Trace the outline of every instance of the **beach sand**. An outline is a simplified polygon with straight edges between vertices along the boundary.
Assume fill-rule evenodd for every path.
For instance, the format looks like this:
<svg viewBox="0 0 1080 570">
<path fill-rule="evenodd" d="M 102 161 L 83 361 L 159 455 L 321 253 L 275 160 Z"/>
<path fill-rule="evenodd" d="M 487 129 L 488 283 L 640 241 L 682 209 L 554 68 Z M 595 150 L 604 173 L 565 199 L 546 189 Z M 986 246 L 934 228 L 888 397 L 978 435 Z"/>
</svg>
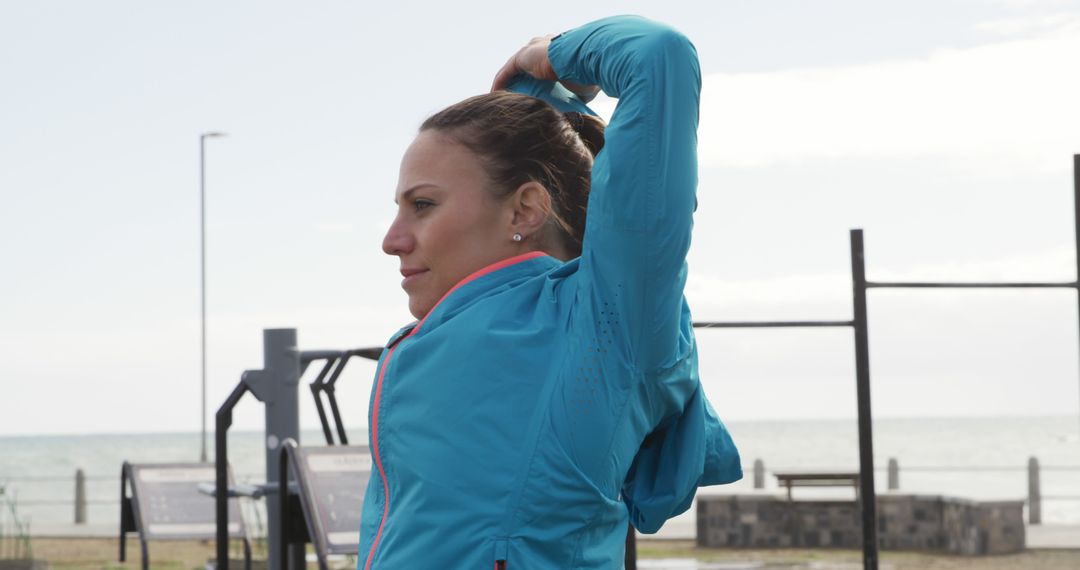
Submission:
<svg viewBox="0 0 1080 570">
<path fill-rule="evenodd" d="M 838 570 L 858 570 L 861 566 L 861 552 L 850 550 L 800 549 L 744 550 L 695 548 L 691 541 L 654 541 L 640 540 L 639 545 L 639 570 L 690 570 L 687 559 L 723 563 L 720 567 L 771 570 L 791 569 Z M 1073 570 L 1080 567 L 1080 550 L 1031 550 L 1020 554 L 974 557 L 903 552 L 882 552 L 879 568 L 897 570 Z M 127 542 L 127 562 L 118 563 L 118 544 L 115 538 L 71 538 L 61 539 L 37 538 L 32 542 L 35 558 L 48 560 L 51 569 L 91 570 L 139 568 L 140 552 L 138 539 L 129 538 Z M 213 554 L 213 542 L 159 542 L 149 544 L 151 567 L 155 569 L 176 570 L 202 569 Z M 334 564 L 336 568 L 355 568 L 355 561 L 342 560 Z M 240 558 L 240 549 L 237 545 L 233 549 L 235 558 Z M 317 568 L 316 564 L 310 563 L 307 568 Z"/>
</svg>

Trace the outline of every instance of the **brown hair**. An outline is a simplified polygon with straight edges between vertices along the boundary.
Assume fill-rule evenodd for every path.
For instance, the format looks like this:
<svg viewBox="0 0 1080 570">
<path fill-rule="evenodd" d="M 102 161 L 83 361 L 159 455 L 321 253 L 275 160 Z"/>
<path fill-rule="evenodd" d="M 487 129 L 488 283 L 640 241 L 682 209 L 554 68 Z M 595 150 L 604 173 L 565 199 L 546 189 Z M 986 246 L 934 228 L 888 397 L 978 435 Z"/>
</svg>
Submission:
<svg viewBox="0 0 1080 570">
<path fill-rule="evenodd" d="M 507 196 L 523 184 L 532 181 L 542 184 L 551 196 L 552 210 L 550 218 L 557 230 L 562 245 L 575 257 L 580 255 L 586 222 L 586 212 L 593 159 L 604 145 L 604 123 L 598 118 L 577 113 L 561 113 L 549 104 L 535 97 L 504 91 L 499 91 L 469 98 L 432 115 L 420 127 L 421 131 L 435 129 L 447 135 L 479 156 L 500 197 Z"/>
</svg>

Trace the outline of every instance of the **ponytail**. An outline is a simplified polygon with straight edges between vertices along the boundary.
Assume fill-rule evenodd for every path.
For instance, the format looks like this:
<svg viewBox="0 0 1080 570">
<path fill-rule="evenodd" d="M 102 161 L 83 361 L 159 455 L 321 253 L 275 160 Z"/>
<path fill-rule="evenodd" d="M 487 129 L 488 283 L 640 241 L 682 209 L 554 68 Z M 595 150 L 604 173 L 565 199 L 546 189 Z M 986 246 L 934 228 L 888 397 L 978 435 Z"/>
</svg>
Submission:
<svg viewBox="0 0 1080 570">
<path fill-rule="evenodd" d="M 605 125 L 603 121 L 597 117 L 572 111 L 564 113 L 564 115 L 571 126 L 581 139 L 594 158 L 603 149 L 605 138 L 604 140 Z"/>
</svg>

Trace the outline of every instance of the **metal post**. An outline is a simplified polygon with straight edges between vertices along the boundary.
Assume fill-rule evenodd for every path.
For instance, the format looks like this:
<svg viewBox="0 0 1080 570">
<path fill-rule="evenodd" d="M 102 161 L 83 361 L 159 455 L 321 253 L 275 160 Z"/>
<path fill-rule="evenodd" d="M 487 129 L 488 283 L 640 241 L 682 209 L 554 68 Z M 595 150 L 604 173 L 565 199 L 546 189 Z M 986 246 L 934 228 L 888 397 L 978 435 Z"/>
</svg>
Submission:
<svg viewBox="0 0 1080 570">
<path fill-rule="evenodd" d="M 290 471 L 289 466 L 289 461 L 298 444 L 294 440 L 286 439 L 280 444 L 278 479 L 277 493 L 279 497 L 287 497 Z M 288 559 L 290 550 L 290 542 L 284 534 L 278 538 L 277 550 L 279 558 L 283 560 Z M 290 510 L 290 501 L 284 500 L 279 503 L 280 512 L 279 516 L 282 521 L 287 521 L 294 517 Z M 268 540 L 270 548 L 274 548 L 273 542 Z"/>
<path fill-rule="evenodd" d="M 861 228 L 850 231 L 853 290 L 853 308 L 856 364 L 858 420 L 860 451 L 860 487 L 863 540 L 863 570 L 878 570 L 878 549 L 876 515 L 876 496 L 874 482 L 874 472 L 870 386 L 870 376 L 865 266 L 863 236 Z"/>
<path fill-rule="evenodd" d="M 200 294 L 201 356 L 201 443 L 200 462 L 207 463 L 207 430 L 206 421 L 207 409 L 206 386 L 206 297 L 205 292 L 206 274 L 205 203 L 205 141 L 206 135 L 200 135 L 200 158 L 199 162 L 200 170 Z"/>
<path fill-rule="evenodd" d="M 76 470 L 75 483 L 75 524 L 86 524 L 86 509 L 87 505 L 86 500 L 85 477 L 84 470 L 80 468 Z"/>
<path fill-rule="evenodd" d="M 123 563 L 126 559 L 126 540 L 128 533 L 138 531 L 135 521 L 133 497 L 129 496 L 128 489 L 130 488 L 132 492 L 134 483 L 131 473 L 132 469 L 129 463 L 126 461 L 122 464 L 120 482 L 120 516 L 119 539 L 119 561 Z M 140 542 L 144 542 L 142 533 L 139 534 Z"/>
<path fill-rule="evenodd" d="M 288 499 L 275 492 L 278 484 L 281 443 L 289 438 L 300 442 L 299 423 L 299 387 L 301 371 L 300 356 L 297 346 L 297 334 L 295 329 L 266 329 L 264 333 L 264 369 L 244 372 L 244 380 L 258 399 L 265 405 L 265 423 L 266 467 L 268 536 L 272 544 L 274 540 L 284 540 L 285 521 L 280 520 L 281 508 L 280 501 Z M 269 570 L 299 570 L 305 567 L 303 545 L 291 545 L 291 555 L 282 560 L 277 548 L 268 549 Z"/>
<path fill-rule="evenodd" d="M 1074 235 L 1076 247 L 1075 253 L 1076 257 L 1077 276 L 1075 286 L 1078 293 L 1078 314 L 1080 314 L 1080 155 L 1073 155 L 1074 177 Z M 1080 317 L 1077 322 L 1080 323 Z"/>
<path fill-rule="evenodd" d="M 754 489 L 764 489 L 765 471 L 763 461 L 760 459 L 755 459 L 753 466 L 753 481 Z"/>
<path fill-rule="evenodd" d="M 200 320 L 201 332 L 201 443 L 200 462 L 207 463 L 207 393 L 206 324 L 206 249 L 205 210 L 205 142 L 206 138 L 225 136 L 224 133 L 214 132 L 200 134 L 200 156 L 199 160 L 200 176 L 200 298 L 201 316 Z"/>
<path fill-rule="evenodd" d="M 890 458 L 888 464 L 888 490 L 893 491 L 899 489 L 899 472 L 898 461 L 894 458 Z"/>
<path fill-rule="evenodd" d="M 625 540 L 624 564 L 623 566 L 624 570 L 637 570 L 636 531 L 632 524 L 628 524 L 627 534 Z"/>
<path fill-rule="evenodd" d="M 1029 523 L 1034 525 L 1041 524 L 1041 499 L 1039 463 L 1037 457 L 1030 457 L 1028 464 L 1028 505 Z"/>
</svg>

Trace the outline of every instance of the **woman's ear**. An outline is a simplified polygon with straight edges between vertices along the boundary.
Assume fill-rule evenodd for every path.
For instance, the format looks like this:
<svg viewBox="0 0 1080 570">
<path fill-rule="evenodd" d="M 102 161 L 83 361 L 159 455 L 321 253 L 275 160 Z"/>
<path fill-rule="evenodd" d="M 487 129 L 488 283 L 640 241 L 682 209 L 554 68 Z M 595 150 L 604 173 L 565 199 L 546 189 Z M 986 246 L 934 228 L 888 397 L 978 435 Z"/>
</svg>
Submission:
<svg viewBox="0 0 1080 570">
<path fill-rule="evenodd" d="M 545 225 L 552 210 L 551 197 L 546 188 L 538 182 L 531 181 L 523 184 L 515 191 L 511 198 L 511 205 L 513 209 L 512 230 L 527 238 L 537 239 Z"/>
</svg>

